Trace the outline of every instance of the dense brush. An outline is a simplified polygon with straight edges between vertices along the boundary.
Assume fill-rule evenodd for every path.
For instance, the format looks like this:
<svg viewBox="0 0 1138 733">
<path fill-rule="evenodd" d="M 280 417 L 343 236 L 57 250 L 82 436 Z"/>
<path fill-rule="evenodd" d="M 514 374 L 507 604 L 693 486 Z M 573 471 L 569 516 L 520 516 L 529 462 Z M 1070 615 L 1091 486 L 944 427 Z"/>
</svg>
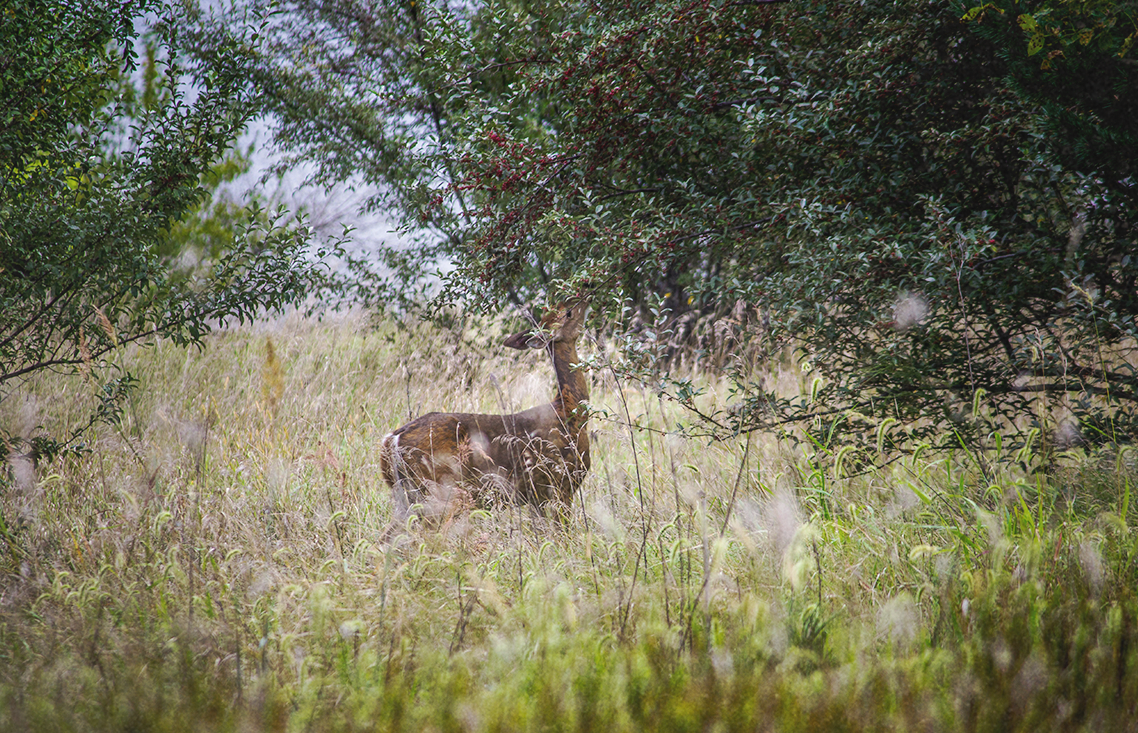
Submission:
<svg viewBox="0 0 1138 733">
<path fill-rule="evenodd" d="M 965 453 L 888 457 L 855 465 L 821 446 L 795 448 L 775 434 L 710 444 L 678 435 L 684 414 L 639 385 L 615 382 L 609 370 L 592 372 L 593 468 L 564 519 L 509 503 L 456 513 L 397 547 L 379 541 L 395 507 L 377 465 L 382 435 L 430 408 L 506 413 L 550 399 L 551 367 L 497 348 L 493 329 L 460 334 L 348 317 L 323 323 L 294 319 L 219 333 L 200 354 L 164 344 L 128 352 L 123 361 L 141 383 L 119 424 L 100 426 L 88 434 L 88 450 L 51 464 L 20 467 L 0 497 L 0 730 L 639 730 L 772 729 L 785 730 L 1122 730 L 1138 719 L 1138 618 L 1131 456 L 1062 455 L 998 461 Z M 13 431 L 66 431 L 90 410 L 96 379 L 45 377 L 3 401 L 0 416 Z M 796 390 L 796 370 L 770 376 Z M 707 377 L 707 401 L 727 399 Z M 606 357 L 583 338 L 581 352 Z"/>
</svg>

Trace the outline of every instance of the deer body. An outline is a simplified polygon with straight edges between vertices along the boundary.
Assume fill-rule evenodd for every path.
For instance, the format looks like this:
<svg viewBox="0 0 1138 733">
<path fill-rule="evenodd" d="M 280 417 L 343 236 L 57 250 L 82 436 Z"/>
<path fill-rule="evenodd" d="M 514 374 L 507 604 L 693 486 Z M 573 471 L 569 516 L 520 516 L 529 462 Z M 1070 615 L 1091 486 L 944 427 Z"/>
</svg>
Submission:
<svg viewBox="0 0 1138 733">
<path fill-rule="evenodd" d="M 546 339 L 538 331 L 524 331 L 505 340 L 510 348 L 545 348 L 550 352 L 557 378 L 558 392 L 553 402 L 508 415 L 430 412 L 404 425 L 383 438 L 380 451 L 380 470 L 394 493 L 397 525 L 405 521 L 413 505 L 448 504 L 468 498 L 483 503 L 498 495 L 512 501 L 523 501 L 539 507 L 549 503 L 568 505 L 590 466 L 589 441 L 583 404 L 588 398 L 588 385 L 583 372 L 572 367 L 578 363 L 576 344 L 586 305 L 580 304 L 572 308 L 555 310 L 542 323 L 553 331 Z"/>
</svg>

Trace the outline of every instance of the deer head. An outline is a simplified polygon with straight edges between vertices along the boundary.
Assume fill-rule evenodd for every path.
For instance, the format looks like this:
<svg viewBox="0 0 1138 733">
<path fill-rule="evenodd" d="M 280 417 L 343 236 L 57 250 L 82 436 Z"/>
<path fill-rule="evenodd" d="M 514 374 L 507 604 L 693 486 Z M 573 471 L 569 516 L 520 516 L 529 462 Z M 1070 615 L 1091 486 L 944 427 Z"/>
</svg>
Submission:
<svg viewBox="0 0 1138 733">
<path fill-rule="evenodd" d="M 576 342 L 579 337 L 582 324 L 587 311 L 587 303 L 581 301 L 568 305 L 562 304 L 549 309 L 534 327 L 516 333 L 507 338 L 503 345 L 516 349 L 540 349 L 559 342 Z"/>
</svg>

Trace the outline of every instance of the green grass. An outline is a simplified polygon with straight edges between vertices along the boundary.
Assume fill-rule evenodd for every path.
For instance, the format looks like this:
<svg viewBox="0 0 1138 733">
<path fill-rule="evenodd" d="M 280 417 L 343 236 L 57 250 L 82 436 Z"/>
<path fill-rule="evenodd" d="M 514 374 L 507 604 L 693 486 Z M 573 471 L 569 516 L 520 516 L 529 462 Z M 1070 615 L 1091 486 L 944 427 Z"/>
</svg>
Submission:
<svg viewBox="0 0 1138 733">
<path fill-rule="evenodd" d="M 847 476 L 861 462 L 763 435 L 710 445 L 673 434 L 683 416 L 649 392 L 599 371 L 592 376 L 594 403 L 612 416 L 630 414 L 640 431 L 614 419 L 594 419 L 594 468 L 566 522 L 507 505 L 454 518 L 397 549 L 379 541 L 392 513 L 391 493 L 379 477 L 376 449 L 386 431 L 427 410 L 514 411 L 551 398 L 553 373 L 537 354 L 508 354 L 472 328 L 466 342 L 450 333 L 341 317 L 325 323 L 295 319 L 219 333 L 200 354 L 165 345 L 129 351 L 122 361 L 142 382 L 119 426 L 100 426 L 88 435 L 90 452 L 41 466 L 34 479 L 21 467 L 0 499 L 0 730 L 258 731 L 405 730 L 1126 730 L 1138 721 L 1138 613 L 1131 456 L 1066 455 L 1045 475 L 1031 453 L 998 462 L 965 453 L 901 457 L 881 469 Z M 11 430 L 65 432 L 95 404 L 95 382 L 81 378 L 42 378 L 0 403 L 0 417 Z M 704 377 L 711 401 L 727 389 Z M 794 389 L 796 373 L 771 375 Z"/>
</svg>

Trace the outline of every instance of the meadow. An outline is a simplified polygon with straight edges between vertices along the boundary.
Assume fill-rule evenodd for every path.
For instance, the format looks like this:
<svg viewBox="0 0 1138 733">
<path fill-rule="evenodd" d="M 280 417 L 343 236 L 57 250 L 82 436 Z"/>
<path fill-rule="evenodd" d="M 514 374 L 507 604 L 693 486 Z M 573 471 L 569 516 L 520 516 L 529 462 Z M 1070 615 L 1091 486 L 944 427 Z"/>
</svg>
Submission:
<svg viewBox="0 0 1138 733">
<path fill-rule="evenodd" d="M 755 434 L 715 444 L 677 434 L 686 418 L 676 406 L 603 368 L 605 345 L 582 340 L 582 352 L 597 356 L 592 382 L 593 469 L 566 517 L 546 516 L 508 504 L 458 514 L 396 546 L 381 541 L 394 507 L 378 471 L 377 448 L 384 433 L 428 410 L 509 412 L 550 400 L 554 382 L 548 358 L 498 347 L 493 326 L 470 323 L 464 333 L 355 315 L 316 320 L 295 317 L 220 331 L 199 352 L 162 344 L 125 350 L 115 368 L 128 368 L 140 381 L 120 420 L 84 432 L 85 451 L 39 466 L 15 460 L 0 493 L 0 731 L 510 731 L 514 730 L 1095 731 L 1138 729 L 1138 615 L 1133 452 L 1101 449 L 1058 453 L 1043 440 L 1011 452 L 993 435 L 990 450 L 890 454 L 884 441 L 857 449 L 868 462 L 783 435 Z M 13 432 L 67 434 L 98 405 L 98 379 L 81 374 L 41 376 L 0 402 L 0 421 Z M 768 375 L 788 391 L 804 387 L 802 371 L 787 362 Z M 713 374 L 696 374 L 709 402 L 730 398 Z"/>
</svg>

